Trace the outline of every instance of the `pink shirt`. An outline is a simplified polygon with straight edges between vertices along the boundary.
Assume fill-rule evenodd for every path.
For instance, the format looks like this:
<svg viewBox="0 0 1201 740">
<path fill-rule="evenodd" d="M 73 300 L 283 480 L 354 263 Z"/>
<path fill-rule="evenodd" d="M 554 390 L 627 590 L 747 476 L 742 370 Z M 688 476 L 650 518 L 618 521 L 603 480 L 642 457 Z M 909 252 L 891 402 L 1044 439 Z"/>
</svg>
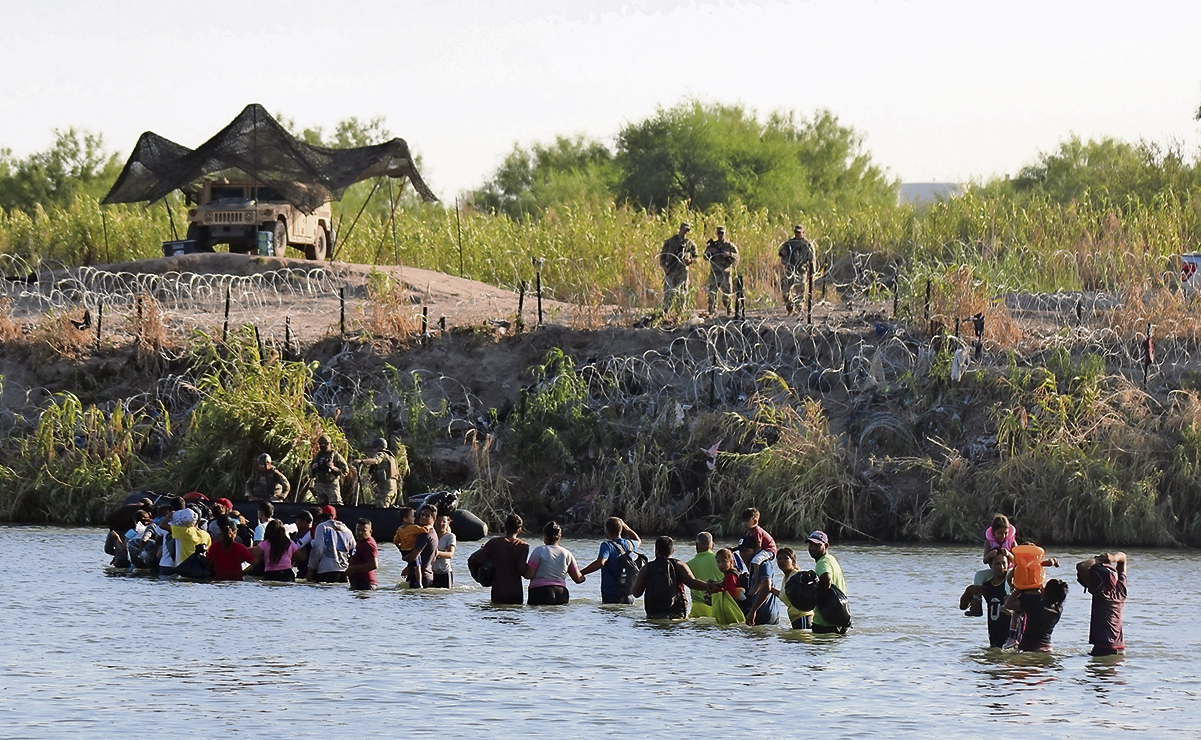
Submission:
<svg viewBox="0 0 1201 740">
<path fill-rule="evenodd" d="M 296 543 L 289 541 L 289 545 L 281 556 L 273 559 L 272 556 L 274 552 L 271 547 L 270 543 L 264 540 L 258 544 L 264 555 L 264 571 L 282 571 L 292 568 L 292 557 L 298 548 Z"/>
</svg>

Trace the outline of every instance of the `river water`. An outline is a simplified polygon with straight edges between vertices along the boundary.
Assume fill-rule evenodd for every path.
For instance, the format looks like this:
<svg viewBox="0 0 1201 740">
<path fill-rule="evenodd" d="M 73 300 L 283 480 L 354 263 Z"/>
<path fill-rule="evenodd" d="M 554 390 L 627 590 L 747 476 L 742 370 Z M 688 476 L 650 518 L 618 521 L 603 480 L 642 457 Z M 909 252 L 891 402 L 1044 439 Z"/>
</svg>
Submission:
<svg viewBox="0 0 1201 740">
<path fill-rule="evenodd" d="M 989 652 L 984 619 L 966 618 L 954 607 L 980 560 L 977 548 L 841 545 L 832 548 L 845 570 L 855 627 L 846 637 L 700 623 L 647 623 L 640 607 L 600 606 L 598 573 L 572 589 L 573 601 L 565 607 L 495 607 L 466 574 L 465 559 L 477 544 L 460 546 L 456 591 L 400 591 L 400 558 L 391 546 L 383 548 L 380 592 L 353 594 L 344 587 L 265 583 L 195 584 L 107 573 L 99 530 L 0 526 L 0 681 L 0 736 L 18 738 L 239 736 L 342 737 L 379 735 L 447 738 L 528 737 L 577 738 L 620 733 L 625 737 L 963 737 L 1002 733 L 1013 738 L 1201 737 L 1201 629 L 1192 617 L 1201 612 L 1201 555 L 1192 551 L 1131 550 L 1125 657 L 1091 658 L 1087 654 L 1088 597 L 1074 584 L 1049 656 Z M 595 540 L 564 541 L 583 563 L 595 557 Z M 1063 550 L 1051 553 L 1071 564 L 1092 552 Z M 1072 568 L 1050 571 L 1072 582 Z"/>
</svg>

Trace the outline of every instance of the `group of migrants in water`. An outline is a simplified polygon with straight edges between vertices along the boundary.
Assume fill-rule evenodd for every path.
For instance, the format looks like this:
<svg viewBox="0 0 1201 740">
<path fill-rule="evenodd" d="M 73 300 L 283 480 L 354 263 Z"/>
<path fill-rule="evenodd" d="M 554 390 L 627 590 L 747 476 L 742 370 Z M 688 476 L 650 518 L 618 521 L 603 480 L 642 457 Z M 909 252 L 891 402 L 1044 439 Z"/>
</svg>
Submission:
<svg viewBox="0 0 1201 740">
<path fill-rule="evenodd" d="M 742 516 L 745 533 L 735 546 L 717 549 L 709 532 L 698 534 L 695 557 L 685 563 L 674 558 L 674 540 L 665 536 L 657 539 L 653 560 L 640 552 L 641 538 L 619 517 L 608 518 L 597 558 L 581 568 L 574 554 L 560 544 L 563 529 L 553 520 L 543 527 L 543 544 L 534 547 L 520 538 L 525 524 L 517 513 L 507 516 L 504 535 L 489 540 L 467 560 L 474 579 L 490 589 L 494 604 L 566 605 L 570 598 L 567 581 L 583 584 L 589 575 L 599 572 L 602 603 L 631 604 L 641 597 L 649 619 L 711 618 L 722 624 L 781 625 L 818 632 L 845 633 L 851 624 L 842 569 L 829 550 L 829 537 L 819 530 L 809 534 L 807 545 L 814 569 L 801 572 L 794 549 L 779 546 L 759 523 L 760 511 L 749 507 Z M 257 503 L 257 525 L 246 521 L 224 497 L 210 503 L 191 493 L 155 507 L 147 500 L 130 503 L 112 516 L 106 549 L 116 567 L 199 580 L 232 581 L 248 575 L 271 581 L 306 580 L 319 583 L 348 583 L 352 589 L 371 590 L 378 586 L 379 552 L 371 519 L 359 519 L 353 530 L 337 518 L 337 509 L 333 504 L 301 510 L 289 526 L 274 516 L 274 504 L 265 500 Z M 404 585 L 411 588 L 452 588 L 457 536 L 451 531 L 450 516 L 433 504 L 397 509 L 401 522 L 392 539 L 404 562 Z"/>
<path fill-rule="evenodd" d="M 984 564 L 989 567 L 976 572 L 973 583 L 962 594 L 959 607 L 970 617 L 987 616 L 990 647 L 1027 652 L 1052 652 L 1051 636 L 1061 617 L 1069 585 L 1059 578 L 1046 578 L 1045 567 L 1060 567 L 1058 558 L 1047 557 L 1044 549 L 1029 541 L 1018 543 L 1016 527 L 1003 515 L 997 514 L 985 532 Z M 1123 610 L 1127 595 L 1127 556 L 1122 552 L 1099 554 L 1076 563 L 1076 579 L 1092 597 L 1089 634 L 1092 656 L 1124 654 Z"/>
<path fill-rule="evenodd" d="M 607 604 L 631 604 L 641 597 L 647 618 L 667 620 L 708 617 L 721 624 L 788 625 L 797 630 L 844 634 L 851 626 L 845 578 L 824 531 L 812 531 L 806 542 L 813 569 L 801 571 L 795 549 L 780 546 L 760 524 L 760 511 L 748 507 L 740 517 L 745 532 L 735 546 L 716 549 L 711 533 L 698 533 L 695 556 L 686 562 L 675 558 L 673 538 L 665 536 L 656 539 L 653 560 L 640 553 L 641 537 L 619 517 L 609 517 L 596 559 L 581 567 L 574 554 L 560 544 L 562 529 L 554 520 L 543 526 L 543 543 L 534 547 L 521 539 L 524 523 L 517 513 L 507 516 L 504 534 L 489 540 L 467 559 L 472 578 L 489 589 L 493 604 L 562 605 L 570 600 L 568 580 L 582 585 L 590 574 L 600 572 L 600 599 Z M 117 567 L 143 568 L 160 575 L 221 581 L 240 580 L 247 574 L 271 581 L 306 580 L 321 583 L 348 583 L 353 590 L 378 588 L 379 551 L 370 519 L 359 519 L 353 530 L 339 519 L 334 505 L 300 511 L 293 526 L 276 519 L 272 502 L 259 502 L 255 527 L 238 515 L 229 499 L 219 498 L 210 505 L 176 496 L 155 512 L 146 501 L 128 506 L 129 530 L 110 532 L 108 546 Z M 1063 612 L 1068 586 L 1063 580 L 1046 577 L 1045 569 L 1060 563 L 1032 542 L 1018 543 L 1016 528 L 1000 514 L 985 531 L 984 565 L 959 599 L 966 616 L 986 616 L 990 647 L 1028 652 L 1051 652 L 1051 636 Z M 411 588 L 451 588 L 457 541 L 448 515 L 432 503 L 417 508 L 403 507 L 392 541 L 404 561 L 403 584 Z M 1101 553 L 1076 564 L 1077 580 L 1093 596 L 1089 638 L 1094 656 L 1124 653 L 1123 611 L 1127 593 L 1126 554 Z"/>
</svg>

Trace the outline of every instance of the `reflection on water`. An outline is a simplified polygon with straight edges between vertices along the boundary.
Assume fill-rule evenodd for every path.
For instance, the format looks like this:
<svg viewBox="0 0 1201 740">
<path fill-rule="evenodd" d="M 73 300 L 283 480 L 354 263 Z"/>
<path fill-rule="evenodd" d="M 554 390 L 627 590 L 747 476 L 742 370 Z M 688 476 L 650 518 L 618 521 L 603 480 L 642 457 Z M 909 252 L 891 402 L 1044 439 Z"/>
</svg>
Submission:
<svg viewBox="0 0 1201 740">
<path fill-rule="evenodd" d="M 976 548 L 835 545 L 846 573 L 856 628 L 846 638 L 767 627 L 721 627 L 710 621 L 648 622 L 639 607 L 600 605 L 597 577 L 572 588 L 572 602 L 560 607 L 494 606 L 467 577 L 463 563 L 475 544 L 459 549 L 459 582 L 452 591 L 413 592 L 400 588 L 400 557 L 384 549 L 379 592 L 354 594 L 342 586 L 248 583 L 211 585 L 161 581 L 104 571 L 100 534 L 94 530 L 0 527 L 0 565 L 8 577 L 0 586 L 0 722 L 6 737 L 95 737 L 128 733 L 135 719 L 168 736 L 259 734 L 284 722 L 291 735 L 337 737 L 379 734 L 384 727 L 420 737 L 595 737 L 612 730 L 629 736 L 698 737 L 747 732 L 768 737 L 959 737 L 999 731 L 1027 737 L 1090 738 L 1140 733 L 1152 737 L 1197 737 L 1201 673 L 1195 662 L 1201 630 L 1189 617 L 1201 607 L 1200 559 L 1194 552 L 1132 551 L 1127 656 L 1088 657 L 1088 597 L 1074 587 L 1054 636 L 1056 653 L 1016 655 L 988 649 L 985 620 L 964 618 L 955 606 L 979 559 Z M 584 561 L 592 559 L 596 541 L 565 542 Z M 1069 564 L 1092 552 L 1053 552 Z M 1152 598 L 1173 593 L 1171 604 Z"/>
</svg>

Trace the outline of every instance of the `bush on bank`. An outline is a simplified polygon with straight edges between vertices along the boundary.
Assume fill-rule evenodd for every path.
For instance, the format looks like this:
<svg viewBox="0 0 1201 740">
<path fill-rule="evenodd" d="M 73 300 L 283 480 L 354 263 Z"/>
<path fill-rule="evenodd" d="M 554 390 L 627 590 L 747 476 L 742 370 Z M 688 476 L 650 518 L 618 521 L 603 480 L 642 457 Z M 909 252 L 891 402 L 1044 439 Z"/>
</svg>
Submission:
<svg viewBox="0 0 1201 740">
<path fill-rule="evenodd" d="M 1097 357 L 1054 352 L 1039 367 L 1019 364 L 973 371 L 957 384 L 948 377 L 949 362 L 936 361 L 864 396 L 859 411 L 766 373 L 751 398 L 714 409 L 686 409 L 675 402 L 656 410 L 599 403 L 589 391 L 591 382 L 562 351 L 553 351 L 533 373 L 537 380 L 508 419 L 492 418 L 483 457 L 464 505 L 497 516 L 514 507 L 533 520 L 560 519 L 582 530 L 597 531 L 607 515 L 622 515 L 641 531 L 692 535 L 701 527 L 726 537 L 738 534 L 737 511 L 756 505 L 777 536 L 794 539 L 819 526 L 845 537 L 973 542 L 995 510 L 1013 516 L 1023 535 L 1045 544 L 1201 545 L 1201 393 L 1179 389 L 1165 406 L 1105 367 Z M 317 435 L 329 433 L 343 452 L 351 454 L 344 430 L 363 420 L 325 417 L 312 402 L 315 383 L 311 364 L 261 360 L 251 335 L 242 333 L 223 349 L 204 337 L 193 338 L 187 367 L 163 402 L 84 404 L 68 392 L 55 397 L 29 427 L 14 427 L 0 443 L 0 520 L 94 523 L 130 490 L 205 491 L 213 495 L 236 495 L 257 451 L 269 450 L 292 480 L 299 481 Z M 430 406 L 411 388 L 396 415 L 400 438 L 423 456 L 448 432 L 446 406 Z M 973 452 L 966 421 L 951 420 L 984 420 L 972 434 L 995 435 L 996 445 L 983 453 Z M 379 420 L 383 411 L 371 397 L 358 400 L 356 414 Z"/>
</svg>

